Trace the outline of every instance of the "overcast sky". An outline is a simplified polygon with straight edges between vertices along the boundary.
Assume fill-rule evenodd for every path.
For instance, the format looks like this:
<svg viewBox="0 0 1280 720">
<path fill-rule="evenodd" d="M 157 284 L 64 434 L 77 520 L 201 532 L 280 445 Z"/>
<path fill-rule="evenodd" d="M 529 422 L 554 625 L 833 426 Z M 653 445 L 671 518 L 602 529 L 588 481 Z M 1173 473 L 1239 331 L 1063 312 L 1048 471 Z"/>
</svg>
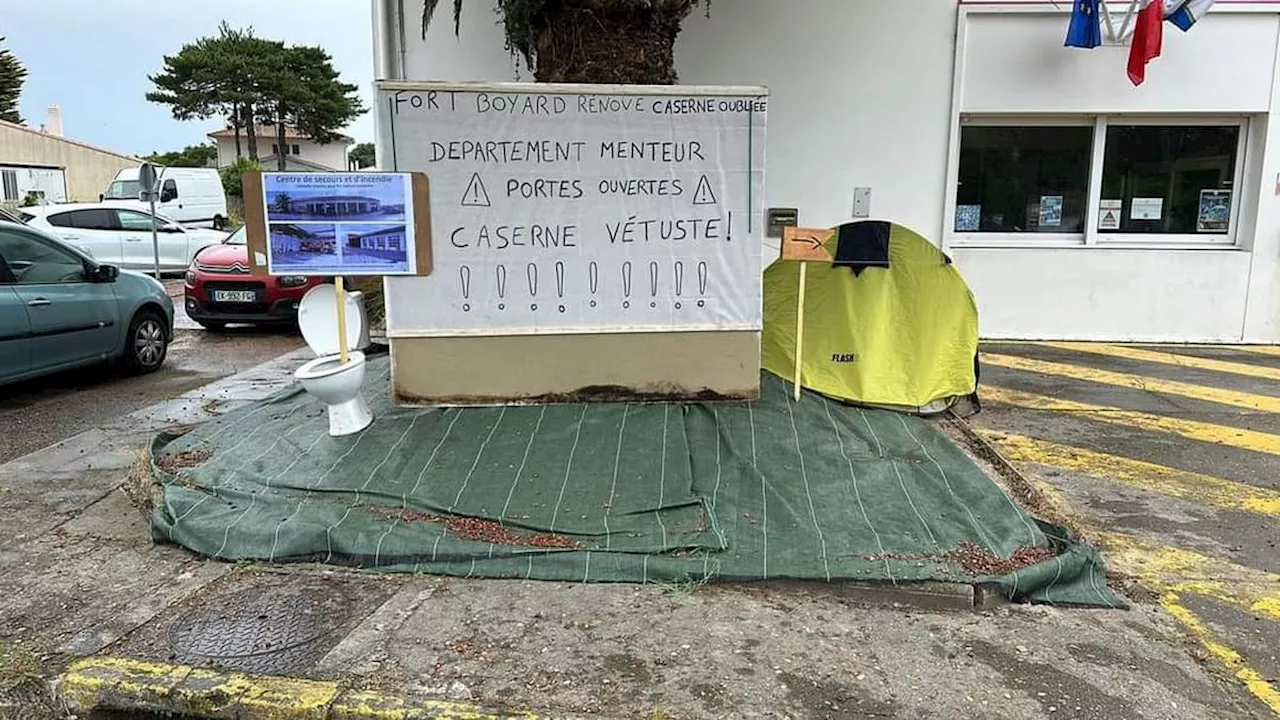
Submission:
<svg viewBox="0 0 1280 720">
<path fill-rule="evenodd" d="M 373 58 L 369 0 L 40 0 L 36 2 L 1 1 L 5 6 L 0 18 L 0 37 L 30 71 L 21 97 L 21 112 L 28 125 L 40 126 L 50 104 L 61 105 L 65 136 L 134 155 L 173 150 L 206 141 L 206 134 L 222 125 L 217 121 L 175 122 L 166 106 L 149 103 L 144 95 L 154 87 L 147 77 L 163 68 L 163 55 L 177 53 L 183 44 L 217 33 L 218 22 L 225 19 L 238 28 L 252 26 L 258 36 L 297 44 L 320 45 L 330 53 L 343 81 L 357 85 L 367 107 L 372 104 Z M 373 117 L 367 112 L 345 131 L 358 141 L 373 141 Z"/>
</svg>

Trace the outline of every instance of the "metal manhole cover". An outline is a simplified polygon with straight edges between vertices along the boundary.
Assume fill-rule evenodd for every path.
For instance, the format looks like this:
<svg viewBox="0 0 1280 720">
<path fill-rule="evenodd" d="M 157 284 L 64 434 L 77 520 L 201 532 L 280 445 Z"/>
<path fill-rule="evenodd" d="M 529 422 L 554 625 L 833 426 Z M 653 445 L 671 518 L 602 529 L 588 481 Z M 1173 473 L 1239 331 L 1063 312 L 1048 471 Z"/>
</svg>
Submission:
<svg viewBox="0 0 1280 720">
<path fill-rule="evenodd" d="M 320 660 L 330 647 L 332 636 L 348 622 L 352 611 L 352 602 L 332 585 L 303 585 L 287 588 L 258 588 L 222 597 L 180 617 L 169 630 L 169 644 L 175 660 L 187 664 L 204 665 L 211 664 L 228 669 L 261 674 L 288 674 L 304 671 Z"/>
</svg>

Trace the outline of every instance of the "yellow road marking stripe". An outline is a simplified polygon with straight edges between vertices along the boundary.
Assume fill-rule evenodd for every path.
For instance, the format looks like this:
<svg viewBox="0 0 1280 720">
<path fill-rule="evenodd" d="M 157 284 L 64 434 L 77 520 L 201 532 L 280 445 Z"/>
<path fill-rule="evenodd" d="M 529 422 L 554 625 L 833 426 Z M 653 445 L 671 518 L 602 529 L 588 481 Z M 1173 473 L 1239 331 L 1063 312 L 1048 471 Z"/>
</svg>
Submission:
<svg viewBox="0 0 1280 720">
<path fill-rule="evenodd" d="M 1112 424 L 1140 429 L 1169 433 L 1190 439 L 1253 451 L 1280 455 L 1280 435 L 1180 418 L 1169 417 L 1056 398 L 988 385 L 983 393 L 987 399 L 997 403 L 1030 409 L 1073 413 L 1077 416 Z"/>
<path fill-rule="evenodd" d="M 441 700 L 428 700 L 369 690 L 345 690 L 336 682 L 289 677 L 259 676 L 123 657 L 95 656 L 74 661 L 60 679 L 60 694 L 72 710 L 88 713 L 98 709 L 198 710 L 210 716 L 269 717 L 281 720 L 316 720 L 334 715 L 365 720 L 401 720 L 434 718 L 438 720 L 538 720 L 538 716 L 528 711 L 491 712 L 466 703 Z"/>
<path fill-rule="evenodd" d="M 1100 478 L 1119 481 L 1129 485 L 1165 495 L 1225 509 L 1239 510 L 1280 518 L 1280 492 L 1197 473 L 1025 436 L 979 429 L 981 433 L 1009 460 L 1016 464 L 1040 464 L 1083 473 Z"/>
<path fill-rule="evenodd" d="M 1280 713 L 1280 690 L 1246 662 L 1238 652 L 1218 640 L 1196 615 L 1180 603 L 1180 594 L 1204 595 L 1280 622 L 1280 576 L 1197 553 L 1151 543 L 1131 535 L 1103 532 L 1092 522 L 1078 513 L 1057 487 L 1037 477 L 1028 478 L 1041 494 L 1053 519 L 1073 526 L 1097 541 L 1111 566 L 1135 579 L 1146 588 L 1160 595 L 1161 606 L 1196 638 L 1209 653 L 1228 668 L 1250 693 L 1275 712 Z"/>
<path fill-rule="evenodd" d="M 1094 535 L 1116 569 L 1136 578 L 1145 586 L 1155 592 L 1191 593 L 1211 598 L 1274 621 L 1280 621 L 1280 575 L 1253 568 L 1195 552 L 1151 543 L 1131 535 L 1098 531 Z"/>
<path fill-rule="evenodd" d="M 1099 546 L 1106 555 L 1107 563 L 1118 571 L 1134 578 L 1145 587 L 1158 594 L 1168 592 L 1191 593 L 1205 596 L 1270 619 L 1280 621 L 1280 575 L 1195 552 L 1157 544 L 1128 534 L 1105 531 L 1075 509 L 1059 488 L 1037 476 L 1028 476 L 1029 480 L 1044 499 L 1049 519 L 1074 527 Z"/>
<path fill-rule="evenodd" d="M 1138 361 L 1172 365 L 1267 379 L 1280 380 L 1280 369 L 1227 361 L 1176 354 L 1171 352 L 1097 343 L 1063 342 L 1040 342 L 1041 346 L 1073 351 L 1089 353 Z"/>
<path fill-rule="evenodd" d="M 1166 611 L 1195 636 L 1208 653 L 1220 662 L 1240 680 L 1251 693 L 1265 704 L 1274 712 L 1280 715 L 1280 691 L 1263 677 L 1257 670 L 1250 666 L 1238 652 L 1217 641 L 1204 623 L 1189 609 L 1182 605 L 1178 593 L 1166 593 L 1161 597 L 1160 604 Z"/>
<path fill-rule="evenodd" d="M 1063 377 L 1157 393 L 1175 395 L 1219 404 L 1272 413 L 1280 413 L 1280 398 L 1174 381 L 1055 362 L 1005 355 L 983 353 L 982 362 L 987 365 Z"/>
</svg>

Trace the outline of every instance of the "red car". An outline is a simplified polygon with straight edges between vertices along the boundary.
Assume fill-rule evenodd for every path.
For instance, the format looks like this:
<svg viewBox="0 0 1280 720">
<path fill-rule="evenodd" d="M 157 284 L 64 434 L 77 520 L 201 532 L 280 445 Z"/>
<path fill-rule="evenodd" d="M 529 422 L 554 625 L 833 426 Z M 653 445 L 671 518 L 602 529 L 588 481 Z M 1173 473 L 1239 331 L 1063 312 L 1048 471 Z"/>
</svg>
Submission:
<svg viewBox="0 0 1280 720">
<path fill-rule="evenodd" d="M 197 253 L 185 275 L 185 309 L 188 316 L 206 328 L 216 330 L 234 323 L 261 325 L 292 325 L 296 323 L 298 304 L 307 291 L 316 285 L 332 281 L 329 277 L 290 276 L 268 277 L 251 275 L 244 227 L 229 235 L 221 244 L 207 247 Z"/>
</svg>

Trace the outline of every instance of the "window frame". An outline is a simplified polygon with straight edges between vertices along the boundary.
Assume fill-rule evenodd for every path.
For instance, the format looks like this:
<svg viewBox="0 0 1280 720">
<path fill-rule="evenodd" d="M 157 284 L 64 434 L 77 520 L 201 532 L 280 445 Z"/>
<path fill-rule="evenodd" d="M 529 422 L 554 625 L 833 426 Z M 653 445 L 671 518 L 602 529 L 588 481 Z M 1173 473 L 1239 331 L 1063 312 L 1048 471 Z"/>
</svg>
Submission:
<svg viewBox="0 0 1280 720">
<path fill-rule="evenodd" d="M 956 148 L 950 153 L 943 233 L 945 247 L 974 248 L 1078 248 L 1170 249 L 1240 249 L 1243 245 L 1240 230 L 1243 220 L 1241 213 L 1246 197 L 1243 188 L 1251 159 L 1248 154 L 1251 119 L 1248 115 L 1125 114 L 1018 115 L 973 113 L 960 116 L 955 138 Z M 1098 221 L 1106 147 L 1107 130 L 1111 126 L 1209 126 L 1238 128 L 1230 220 L 1226 234 L 1170 234 L 1130 233 L 1098 230 Z M 1084 231 L 1079 233 L 991 233 L 959 232 L 955 230 L 962 129 L 967 126 L 986 127 L 1026 127 L 1093 126 L 1091 162 L 1088 179 Z"/>
<path fill-rule="evenodd" d="M 12 287 L 36 286 L 41 285 L 62 286 L 89 283 L 91 266 L 81 255 L 60 242 L 54 241 L 37 233 L 31 232 L 24 227 L 18 227 L 11 225 L 0 226 L 0 233 L 8 233 L 27 240 L 43 247 L 52 252 L 65 254 L 70 258 L 78 261 L 82 274 L 81 278 L 77 280 L 53 282 L 33 282 L 25 283 L 20 281 L 9 266 L 9 259 L 0 253 L 0 278 L 0 285 Z"/>
<path fill-rule="evenodd" d="M 150 233 L 153 225 L 158 231 L 161 225 L 157 217 L 146 212 L 137 210 L 122 208 L 117 208 L 112 210 L 115 216 L 116 224 L 121 232 L 143 232 Z M 148 220 L 149 222 L 148 226 L 144 228 L 135 228 L 126 226 L 124 218 L 128 216 L 139 216 Z"/>
<path fill-rule="evenodd" d="M 16 202 L 21 200 L 21 190 L 18 185 L 17 169 L 10 167 L 0 168 L 0 201 Z M 10 188 L 12 188 L 12 197 L 10 197 Z"/>
</svg>

